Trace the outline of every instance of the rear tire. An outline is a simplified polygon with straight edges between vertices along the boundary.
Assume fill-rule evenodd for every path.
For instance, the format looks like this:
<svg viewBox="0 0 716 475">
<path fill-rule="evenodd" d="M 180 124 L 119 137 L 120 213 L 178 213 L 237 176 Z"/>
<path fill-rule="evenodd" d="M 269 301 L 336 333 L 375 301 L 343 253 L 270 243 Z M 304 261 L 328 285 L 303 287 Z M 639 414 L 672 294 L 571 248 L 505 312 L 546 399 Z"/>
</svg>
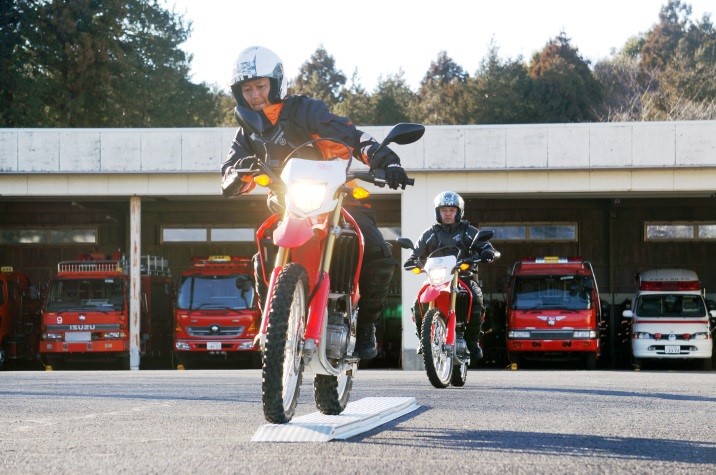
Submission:
<svg viewBox="0 0 716 475">
<path fill-rule="evenodd" d="M 467 361 L 454 365 L 453 368 L 451 378 L 451 384 L 457 387 L 461 387 L 465 385 L 467 378 L 468 365 Z"/>
<path fill-rule="evenodd" d="M 436 388 L 446 388 L 450 383 L 453 370 L 453 362 L 454 356 L 450 354 L 446 346 L 447 330 L 447 320 L 437 308 L 433 308 L 427 311 L 422 322 L 421 338 L 423 346 L 423 359 L 427 375 L 430 382 Z"/>
<path fill-rule="evenodd" d="M 314 396 L 316 405 L 320 412 L 327 415 L 338 415 L 344 410 L 349 400 L 353 382 L 353 374 L 342 373 L 340 376 L 334 376 L 317 374 L 314 379 Z"/>
<path fill-rule="evenodd" d="M 304 366 L 302 355 L 307 309 L 308 279 L 305 269 L 298 263 L 289 263 L 281 271 L 277 277 L 272 298 L 269 303 L 268 324 L 263 358 L 262 377 L 262 399 L 265 418 L 268 422 L 281 424 L 289 422 L 294 415 L 300 391 Z"/>
</svg>

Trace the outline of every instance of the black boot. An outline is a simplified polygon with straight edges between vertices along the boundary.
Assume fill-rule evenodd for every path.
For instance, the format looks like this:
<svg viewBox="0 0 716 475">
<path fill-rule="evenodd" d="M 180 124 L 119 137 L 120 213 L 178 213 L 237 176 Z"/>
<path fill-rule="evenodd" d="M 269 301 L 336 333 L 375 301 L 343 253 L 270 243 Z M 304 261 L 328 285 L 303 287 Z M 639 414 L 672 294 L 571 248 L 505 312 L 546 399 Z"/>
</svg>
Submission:
<svg viewBox="0 0 716 475">
<path fill-rule="evenodd" d="M 375 333 L 375 326 L 372 322 L 368 324 L 361 324 L 359 323 L 356 329 L 356 343 L 354 353 L 361 359 L 371 359 L 376 357 L 377 353 L 377 345 Z"/>
<path fill-rule="evenodd" d="M 466 342 L 468 350 L 470 353 L 471 357 L 474 361 L 478 361 L 483 358 L 483 352 L 480 346 L 478 341 L 467 339 Z"/>
</svg>

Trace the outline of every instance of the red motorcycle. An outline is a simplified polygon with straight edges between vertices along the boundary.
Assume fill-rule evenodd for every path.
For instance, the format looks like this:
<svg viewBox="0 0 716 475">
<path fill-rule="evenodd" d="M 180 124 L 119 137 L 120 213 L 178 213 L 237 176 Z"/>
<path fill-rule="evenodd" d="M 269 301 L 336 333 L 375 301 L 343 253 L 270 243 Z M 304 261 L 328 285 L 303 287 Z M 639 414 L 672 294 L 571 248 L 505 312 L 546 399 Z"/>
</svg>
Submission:
<svg viewBox="0 0 716 475">
<path fill-rule="evenodd" d="M 343 208 L 344 198 L 350 195 L 357 199 L 367 198 L 368 192 L 361 188 L 350 188 L 345 184 L 357 179 L 384 187 L 386 179 L 378 172 L 350 171 L 352 159 L 311 160 L 295 156 L 304 148 L 320 140 L 329 140 L 343 145 L 350 152 L 347 144 L 331 139 L 315 139 L 298 147 L 284 159 L 280 177 L 276 176 L 268 165 L 272 156 L 258 163 L 259 171 L 252 171 L 255 183 L 270 188 L 273 197 L 269 200 L 279 209 L 262 224 L 256 233 L 263 279 L 268 288 L 257 341 L 262 351 L 262 399 L 265 418 L 270 423 L 286 423 L 294 416 L 305 368 L 314 372 L 314 402 L 321 413 L 331 415 L 339 414 L 346 408 L 360 359 L 354 354 L 359 291 L 358 284 L 364 249 L 363 237 L 354 218 Z M 237 107 L 235 113 L 238 123 L 248 132 L 257 150 L 263 148 L 262 125 L 259 116 L 251 110 Z M 422 124 L 397 124 L 381 143 L 380 149 L 390 143 L 405 144 L 417 141 L 425 132 Z M 275 253 L 273 269 L 268 272 L 264 263 Z"/>
<path fill-rule="evenodd" d="M 418 300 L 421 305 L 416 305 L 416 310 L 422 318 L 420 337 L 424 364 L 429 381 L 435 388 L 444 388 L 450 385 L 463 386 L 466 381 L 470 357 L 463 335 L 470 320 L 472 305 L 472 294 L 468 286 L 460 278 L 470 277 L 476 264 L 480 262 L 490 262 L 500 256 L 488 241 L 494 236 L 493 230 L 483 230 L 478 232 L 469 249 L 475 249 L 475 253 L 466 256 L 458 246 L 440 247 L 432 252 L 422 264 L 410 270 L 416 274 L 427 273 L 427 279 L 418 293 Z M 400 238 L 397 242 L 402 247 L 412 251 L 415 247 L 410 239 Z M 427 311 L 423 312 L 423 303 L 428 305 Z"/>
</svg>

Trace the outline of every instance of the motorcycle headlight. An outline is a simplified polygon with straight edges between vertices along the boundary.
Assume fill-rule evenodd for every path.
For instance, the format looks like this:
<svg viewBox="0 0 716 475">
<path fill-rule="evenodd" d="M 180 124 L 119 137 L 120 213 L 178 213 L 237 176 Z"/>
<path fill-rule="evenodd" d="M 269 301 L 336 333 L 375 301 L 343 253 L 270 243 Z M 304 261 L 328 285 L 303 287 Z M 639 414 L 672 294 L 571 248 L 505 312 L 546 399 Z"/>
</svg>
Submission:
<svg viewBox="0 0 716 475">
<path fill-rule="evenodd" d="M 288 188 L 288 196 L 291 204 L 304 213 L 309 213 L 320 208 L 326 193 L 327 187 L 327 183 L 320 183 L 300 181 L 293 181 Z"/>
<path fill-rule="evenodd" d="M 428 277 L 431 284 L 439 284 L 445 281 L 447 269 L 443 268 L 439 268 L 437 269 L 431 269 L 428 273 Z"/>
</svg>

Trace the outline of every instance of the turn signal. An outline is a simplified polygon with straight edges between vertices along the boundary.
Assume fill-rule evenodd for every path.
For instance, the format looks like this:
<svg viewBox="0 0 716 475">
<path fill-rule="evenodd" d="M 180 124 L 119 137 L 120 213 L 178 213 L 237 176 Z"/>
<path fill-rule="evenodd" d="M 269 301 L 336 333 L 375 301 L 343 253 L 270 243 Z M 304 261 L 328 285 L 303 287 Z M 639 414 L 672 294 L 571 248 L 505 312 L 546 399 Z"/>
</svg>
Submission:
<svg viewBox="0 0 716 475">
<path fill-rule="evenodd" d="M 253 178 L 254 182 L 260 186 L 264 187 L 268 186 L 271 182 L 270 176 L 263 174 L 262 175 L 258 175 Z"/>
<path fill-rule="evenodd" d="M 418 267 L 416 267 L 412 269 L 411 272 L 415 274 L 419 274 L 421 273 L 421 269 Z"/>
<path fill-rule="evenodd" d="M 465 271 L 469 269 L 470 267 L 471 266 L 467 263 L 462 263 L 460 266 L 460 270 Z"/>
<path fill-rule="evenodd" d="M 361 187 L 357 187 L 352 189 L 352 197 L 359 200 L 367 198 L 370 194 L 367 190 Z"/>
</svg>

